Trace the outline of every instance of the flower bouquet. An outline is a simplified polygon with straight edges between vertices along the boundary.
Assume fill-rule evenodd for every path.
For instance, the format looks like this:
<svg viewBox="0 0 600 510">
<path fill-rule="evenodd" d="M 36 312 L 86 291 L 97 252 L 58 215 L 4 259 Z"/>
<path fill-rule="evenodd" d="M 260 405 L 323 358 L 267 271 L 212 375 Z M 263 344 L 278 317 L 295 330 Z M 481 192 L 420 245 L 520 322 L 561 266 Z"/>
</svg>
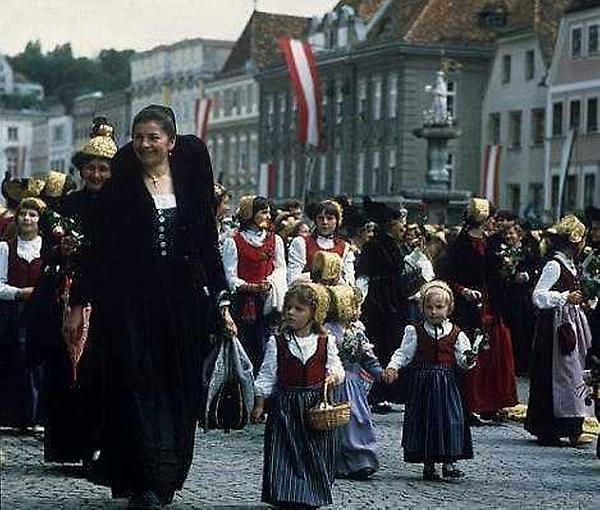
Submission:
<svg viewBox="0 0 600 510">
<path fill-rule="evenodd" d="M 517 272 L 518 265 L 525 259 L 525 252 L 522 245 L 514 246 L 502 243 L 499 248 L 497 254 L 501 262 L 500 272 L 507 278 L 513 278 Z"/>
<path fill-rule="evenodd" d="M 596 251 L 592 251 L 586 258 L 583 263 L 580 281 L 581 283 L 581 289 L 586 299 L 590 299 L 600 296 L 600 254 Z"/>
</svg>

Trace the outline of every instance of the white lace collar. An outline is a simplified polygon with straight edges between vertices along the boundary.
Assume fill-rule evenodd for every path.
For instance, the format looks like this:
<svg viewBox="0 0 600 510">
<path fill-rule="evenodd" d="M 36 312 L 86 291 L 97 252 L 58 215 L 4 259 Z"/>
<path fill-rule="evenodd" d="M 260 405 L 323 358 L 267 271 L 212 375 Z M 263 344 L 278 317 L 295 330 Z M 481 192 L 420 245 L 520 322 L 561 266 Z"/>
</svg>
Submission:
<svg viewBox="0 0 600 510">
<path fill-rule="evenodd" d="M 240 233 L 244 238 L 247 242 L 253 246 L 258 247 L 262 246 L 266 239 L 268 233 L 267 230 L 261 230 L 248 229 L 244 230 L 241 230 Z"/>
<path fill-rule="evenodd" d="M 39 236 L 37 236 L 31 240 L 24 240 L 19 237 L 17 240 L 17 253 L 18 257 L 24 260 L 29 263 L 34 260 L 40 257 L 42 244 L 42 238 Z"/>
<path fill-rule="evenodd" d="M 441 338 L 448 335 L 452 330 L 453 325 L 449 319 L 445 319 L 441 325 L 435 326 L 431 324 L 426 320 L 423 321 L 423 325 L 426 332 L 433 338 Z"/>
</svg>

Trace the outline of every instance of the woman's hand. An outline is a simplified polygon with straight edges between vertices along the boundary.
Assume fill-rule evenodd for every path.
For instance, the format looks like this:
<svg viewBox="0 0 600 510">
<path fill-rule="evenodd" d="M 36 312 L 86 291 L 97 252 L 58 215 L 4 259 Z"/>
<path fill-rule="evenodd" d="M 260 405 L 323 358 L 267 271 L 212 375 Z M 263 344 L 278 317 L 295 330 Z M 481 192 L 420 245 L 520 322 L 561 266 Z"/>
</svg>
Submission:
<svg viewBox="0 0 600 510">
<path fill-rule="evenodd" d="M 221 314 L 223 319 L 225 330 L 232 336 L 237 336 L 238 332 L 237 326 L 230 313 L 229 307 L 224 305 L 221 309 Z"/>
<path fill-rule="evenodd" d="M 567 298 L 567 302 L 571 304 L 576 305 L 580 304 L 584 301 L 584 297 L 581 291 L 573 291 L 568 294 Z"/>
<path fill-rule="evenodd" d="M 34 291 L 34 287 L 25 287 L 20 289 L 19 289 L 16 296 L 18 300 L 24 301 L 28 301 L 31 297 Z"/>
<path fill-rule="evenodd" d="M 256 423 L 261 423 L 264 419 L 264 409 L 263 405 L 255 405 L 252 410 L 251 412 L 250 419 L 251 423 L 258 424 Z"/>
<path fill-rule="evenodd" d="M 398 370 L 390 367 L 387 367 L 385 371 L 383 378 L 384 382 L 387 384 L 391 384 L 397 380 L 398 378 Z"/>
<path fill-rule="evenodd" d="M 69 343 L 73 343 L 78 341 L 83 330 L 84 316 L 82 305 L 71 306 L 67 319 L 63 324 L 63 331 L 62 331 L 64 339 Z"/>
<path fill-rule="evenodd" d="M 519 272 L 515 274 L 515 282 L 518 283 L 525 283 L 529 281 L 529 274 L 526 272 Z"/>
<path fill-rule="evenodd" d="M 472 303 L 476 303 L 481 301 L 482 297 L 482 293 L 479 291 L 471 289 L 465 288 L 462 290 L 462 294 L 468 302 Z"/>
</svg>

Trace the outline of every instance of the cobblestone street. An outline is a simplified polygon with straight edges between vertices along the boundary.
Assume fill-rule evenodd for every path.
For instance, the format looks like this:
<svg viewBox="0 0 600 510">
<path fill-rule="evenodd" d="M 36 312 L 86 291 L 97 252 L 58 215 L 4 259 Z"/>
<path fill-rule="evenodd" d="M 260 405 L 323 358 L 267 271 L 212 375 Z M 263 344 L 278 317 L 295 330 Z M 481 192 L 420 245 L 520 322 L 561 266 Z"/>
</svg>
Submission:
<svg viewBox="0 0 600 510">
<path fill-rule="evenodd" d="M 380 442 L 381 469 L 374 480 L 366 482 L 337 481 L 334 487 L 334 508 L 542 508 L 600 509 L 600 461 L 596 460 L 594 448 L 543 448 L 538 446 L 523 429 L 521 424 L 512 422 L 498 426 L 473 428 L 475 460 L 461 463 L 467 474 L 466 479 L 456 482 L 422 482 L 420 465 L 408 465 L 401 461 L 400 437 L 401 411 L 375 417 Z M 247 430 L 226 435 L 216 432 L 198 433 L 194 465 L 184 489 L 170 509 L 201 508 L 260 508 L 260 494 L 263 426 L 251 426 Z M 125 500 L 110 500 L 108 489 L 95 486 L 81 478 L 78 466 L 47 465 L 42 462 L 42 443 L 38 438 L 3 434 L 1 451 L 2 461 L 1 509 L 68 509 L 125 508 Z"/>
</svg>

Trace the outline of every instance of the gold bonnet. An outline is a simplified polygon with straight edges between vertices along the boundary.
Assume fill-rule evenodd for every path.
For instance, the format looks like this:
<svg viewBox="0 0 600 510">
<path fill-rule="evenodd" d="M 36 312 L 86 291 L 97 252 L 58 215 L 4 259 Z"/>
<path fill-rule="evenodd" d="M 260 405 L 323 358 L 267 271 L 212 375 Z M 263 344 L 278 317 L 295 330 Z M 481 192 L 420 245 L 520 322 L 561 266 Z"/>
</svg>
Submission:
<svg viewBox="0 0 600 510">
<path fill-rule="evenodd" d="M 565 216 L 557 223 L 548 229 L 548 233 L 557 235 L 567 237 L 571 243 L 578 244 L 585 239 L 586 231 L 586 226 L 574 215 L 570 214 Z"/>
<path fill-rule="evenodd" d="M 311 277 L 315 282 L 327 285 L 335 285 L 340 281 L 342 266 L 342 261 L 339 255 L 336 253 L 322 251 L 318 251 L 313 258 L 311 270 Z"/>
<path fill-rule="evenodd" d="M 353 319 L 355 314 L 357 301 L 357 295 L 354 289 L 348 285 L 337 285 L 329 287 L 331 299 L 331 311 L 334 320 L 343 323 L 348 323 Z"/>
<path fill-rule="evenodd" d="M 469 202 L 468 209 L 468 216 L 473 219 L 477 221 L 483 221 L 487 219 L 490 214 L 490 205 L 488 200 L 480 198 L 472 198 Z"/>
<path fill-rule="evenodd" d="M 114 128 L 107 123 L 103 123 L 94 128 L 93 136 L 81 149 L 80 153 L 87 156 L 111 159 L 114 157 L 118 149 L 114 139 Z"/>
<path fill-rule="evenodd" d="M 8 197 L 16 202 L 20 202 L 23 198 L 36 197 L 40 195 L 46 183 L 43 179 L 32 178 L 28 178 L 25 185 L 25 180 L 17 179 L 6 182 L 3 186 L 4 187 L 4 191 Z"/>
</svg>

